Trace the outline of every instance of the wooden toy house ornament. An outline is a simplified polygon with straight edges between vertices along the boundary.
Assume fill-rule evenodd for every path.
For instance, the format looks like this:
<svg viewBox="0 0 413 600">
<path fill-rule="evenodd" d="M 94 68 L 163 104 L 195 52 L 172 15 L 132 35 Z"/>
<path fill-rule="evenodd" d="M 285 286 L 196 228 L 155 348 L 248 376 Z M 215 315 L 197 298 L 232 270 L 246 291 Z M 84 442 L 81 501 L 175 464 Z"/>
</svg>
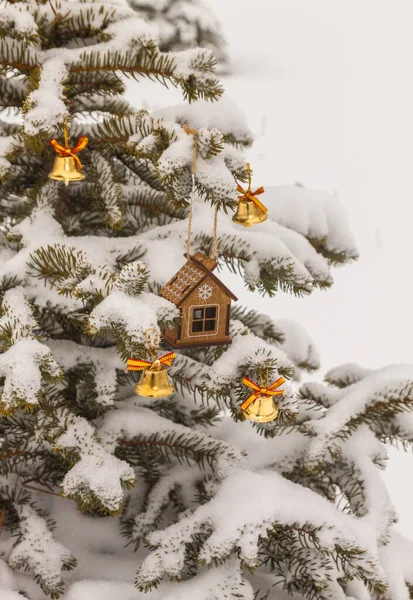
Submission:
<svg viewBox="0 0 413 600">
<path fill-rule="evenodd" d="M 165 330 L 163 335 L 165 340 L 174 348 L 208 346 L 229 344 L 232 340 L 229 336 L 230 308 L 232 300 L 237 301 L 235 295 L 211 272 L 217 267 L 217 262 L 213 259 L 206 256 L 200 252 L 196 252 L 192 257 L 186 254 L 187 262 L 165 286 L 160 290 L 160 296 L 172 302 L 181 310 L 181 323 L 179 327 Z"/>
</svg>

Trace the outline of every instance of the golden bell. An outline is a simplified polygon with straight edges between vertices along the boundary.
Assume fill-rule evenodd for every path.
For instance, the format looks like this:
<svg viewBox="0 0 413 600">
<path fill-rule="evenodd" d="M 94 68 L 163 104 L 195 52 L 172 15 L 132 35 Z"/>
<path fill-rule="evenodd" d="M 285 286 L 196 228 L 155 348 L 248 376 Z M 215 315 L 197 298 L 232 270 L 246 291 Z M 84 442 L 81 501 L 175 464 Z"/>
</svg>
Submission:
<svg viewBox="0 0 413 600">
<path fill-rule="evenodd" d="M 79 169 L 74 158 L 72 157 L 56 156 L 52 170 L 49 174 L 49 178 L 55 180 L 60 181 L 64 181 L 66 186 L 73 181 L 79 181 L 85 179 L 85 176 Z"/>
<path fill-rule="evenodd" d="M 170 395 L 175 391 L 169 381 L 167 371 L 161 364 L 159 360 L 155 360 L 151 367 L 143 372 L 140 380 L 133 389 L 135 393 L 141 396 L 153 398 L 162 398 Z"/>
<path fill-rule="evenodd" d="M 241 225 L 245 227 L 249 227 L 255 224 L 261 223 L 267 219 L 267 213 L 265 213 L 259 208 L 256 205 L 253 201 L 247 199 L 239 200 L 237 210 L 232 219 L 236 223 Z"/>
<path fill-rule="evenodd" d="M 272 397 L 264 396 L 260 396 L 250 404 L 247 409 L 243 411 L 245 416 L 249 419 L 256 422 L 263 423 L 269 422 L 274 420 L 277 418 L 279 411 L 278 406 Z"/>
</svg>

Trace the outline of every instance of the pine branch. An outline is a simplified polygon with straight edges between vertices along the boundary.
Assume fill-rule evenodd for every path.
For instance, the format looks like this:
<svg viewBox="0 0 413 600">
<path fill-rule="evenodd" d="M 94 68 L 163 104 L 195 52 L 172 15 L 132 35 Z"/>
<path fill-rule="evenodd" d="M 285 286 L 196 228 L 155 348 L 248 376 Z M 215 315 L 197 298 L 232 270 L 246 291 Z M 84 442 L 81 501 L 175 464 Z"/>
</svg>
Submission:
<svg viewBox="0 0 413 600">
<path fill-rule="evenodd" d="M 180 433 L 174 432 L 166 435 L 161 433 L 152 434 L 149 438 L 141 435 L 132 440 L 122 440 L 118 443 L 120 447 L 130 447 L 136 449 L 135 457 L 128 456 L 128 452 L 122 452 L 118 450 L 119 455 L 126 458 L 129 462 L 133 460 L 132 464 L 136 461 L 145 460 L 145 450 L 155 454 L 163 461 L 170 462 L 175 458 L 180 463 L 186 462 L 191 465 L 193 460 L 198 464 L 200 468 L 205 468 L 205 465 L 212 467 L 219 456 L 224 454 L 231 458 L 236 458 L 226 444 L 200 434 L 192 433 Z M 137 448 L 142 448 L 144 451 L 142 455 Z"/>
</svg>

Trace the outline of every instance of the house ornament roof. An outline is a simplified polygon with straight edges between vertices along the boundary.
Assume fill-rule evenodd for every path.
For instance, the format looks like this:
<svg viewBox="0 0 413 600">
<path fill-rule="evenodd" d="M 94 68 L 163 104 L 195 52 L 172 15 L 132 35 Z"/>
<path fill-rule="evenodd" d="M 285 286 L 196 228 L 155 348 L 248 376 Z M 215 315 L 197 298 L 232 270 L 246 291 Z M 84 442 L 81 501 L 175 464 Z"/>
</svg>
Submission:
<svg viewBox="0 0 413 600">
<path fill-rule="evenodd" d="M 228 296 L 235 301 L 238 300 L 234 295 L 212 272 L 217 267 L 217 262 L 200 252 L 196 252 L 193 256 L 184 255 L 188 260 L 184 266 L 175 274 L 159 292 L 162 297 L 172 302 L 177 306 L 180 306 L 192 291 L 198 286 L 209 276 L 222 290 Z"/>
</svg>

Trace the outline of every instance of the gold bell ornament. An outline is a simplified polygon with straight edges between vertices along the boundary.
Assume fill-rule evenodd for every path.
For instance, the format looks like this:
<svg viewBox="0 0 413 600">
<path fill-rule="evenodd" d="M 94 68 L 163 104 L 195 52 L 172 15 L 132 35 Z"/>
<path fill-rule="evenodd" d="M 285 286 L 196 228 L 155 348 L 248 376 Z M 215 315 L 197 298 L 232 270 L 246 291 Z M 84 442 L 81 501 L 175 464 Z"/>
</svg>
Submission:
<svg viewBox="0 0 413 600">
<path fill-rule="evenodd" d="M 248 187 L 246 191 L 242 186 L 238 184 L 237 189 L 242 195 L 237 197 L 239 201 L 237 209 L 232 219 L 235 222 L 245 227 L 249 227 L 255 224 L 261 223 L 267 219 L 268 208 L 255 196 L 262 194 L 265 190 L 262 186 L 253 191 L 251 188 L 251 174 L 250 163 L 247 164 L 248 176 Z"/>
<path fill-rule="evenodd" d="M 50 179 L 58 181 L 64 181 L 66 186 L 71 182 L 83 180 L 85 176 L 82 172 L 83 165 L 77 155 L 77 153 L 83 150 L 88 143 L 88 138 L 85 136 L 81 136 L 73 148 L 69 146 L 67 125 L 64 123 L 64 131 L 65 145 L 63 145 L 54 138 L 49 142 L 53 147 L 57 153 L 52 170 L 48 175 Z"/>
<path fill-rule="evenodd" d="M 255 422 L 264 423 L 272 421 L 277 418 L 279 411 L 278 406 L 274 399 L 275 396 L 282 396 L 285 390 L 278 390 L 279 387 L 284 384 L 286 380 L 282 377 L 279 378 L 268 387 L 268 371 L 265 379 L 267 379 L 265 387 L 258 385 L 247 377 L 242 378 L 242 383 L 255 392 L 250 396 L 241 404 L 241 408 L 247 418 Z"/>
<path fill-rule="evenodd" d="M 169 396 L 175 391 L 169 380 L 165 366 L 171 366 L 176 356 L 175 352 L 170 352 L 157 359 L 157 350 L 159 335 L 156 329 L 150 327 L 144 334 L 149 348 L 153 356 L 154 361 L 149 361 L 141 359 L 128 359 L 127 366 L 127 371 L 143 371 L 140 381 L 134 386 L 134 392 L 138 395 L 151 398 L 160 398 Z M 154 332 L 156 337 L 152 341 L 150 337 L 150 332 Z"/>
</svg>

